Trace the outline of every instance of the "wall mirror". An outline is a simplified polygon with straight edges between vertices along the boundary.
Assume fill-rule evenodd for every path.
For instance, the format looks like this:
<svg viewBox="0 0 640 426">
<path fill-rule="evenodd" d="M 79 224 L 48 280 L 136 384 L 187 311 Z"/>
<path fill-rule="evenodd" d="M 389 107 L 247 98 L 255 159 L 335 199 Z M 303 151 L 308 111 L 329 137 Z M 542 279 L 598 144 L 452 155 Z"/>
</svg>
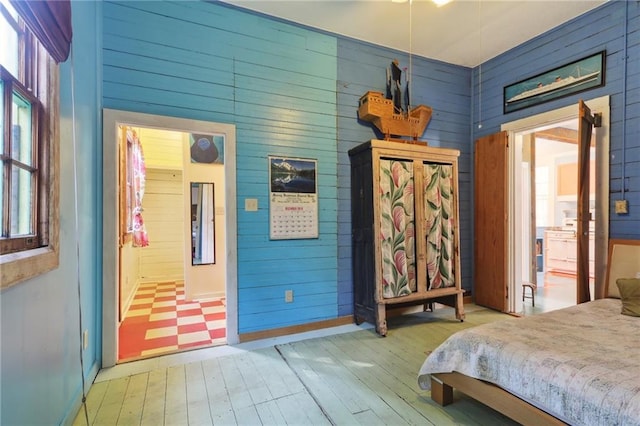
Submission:
<svg viewBox="0 0 640 426">
<path fill-rule="evenodd" d="M 215 263 L 215 218 L 214 187 L 214 183 L 191 182 L 191 239 L 192 265 L 203 265 Z"/>
</svg>

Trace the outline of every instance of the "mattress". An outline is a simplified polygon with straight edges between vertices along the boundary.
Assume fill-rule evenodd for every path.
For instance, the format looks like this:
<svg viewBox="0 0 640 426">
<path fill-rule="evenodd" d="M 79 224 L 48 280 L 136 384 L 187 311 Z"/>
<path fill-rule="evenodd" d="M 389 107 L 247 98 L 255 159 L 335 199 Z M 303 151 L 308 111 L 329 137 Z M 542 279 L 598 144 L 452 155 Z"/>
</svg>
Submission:
<svg viewBox="0 0 640 426">
<path fill-rule="evenodd" d="M 494 384 L 569 424 L 576 425 L 640 425 L 640 317 L 621 315 L 621 301 L 617 299 L 602 299 L 525 318 L 512 318 L 467 329 L 453 335 L 429 355 L 419 371 L 418 382 L 422 389 L 428 390 L 430 386 L 430 373 L 456 372 Z"/>
</svg>

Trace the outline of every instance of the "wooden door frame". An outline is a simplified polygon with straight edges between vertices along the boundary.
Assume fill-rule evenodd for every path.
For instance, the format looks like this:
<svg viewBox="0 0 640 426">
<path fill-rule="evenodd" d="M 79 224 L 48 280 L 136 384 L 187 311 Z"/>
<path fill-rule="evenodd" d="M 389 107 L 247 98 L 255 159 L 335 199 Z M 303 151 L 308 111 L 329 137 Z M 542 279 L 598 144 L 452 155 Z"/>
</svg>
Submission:
<svg viewBox="0 0 640 426">
<path fill-rule="evenodd" d="M 226 332 L 228 345 L 239 343 L 237 312 L 237 218 L 236 175 L 236 154 L 235 125 L 107 109 L 103 109 L 103 233 L 102 256 L 103 260 L 102 277 L 102 368 L 115 366 L 117 362 L 118 302 L 119 247 L 118 240 L 118 146 L 116 134 L 118 124 L 196 133 L 212 134 L 225 133 L 225 215 L 227 263 L 225 292 L 226 292 L 227 319 Z"/>
<path fill-rule="evenodd" d="M 604 286 L 606 274 L 607 255 L 609 236 L 609 186 L 610 117 L 610 96 L 604 96 L 584 101 L 592 112 L 601 114 L 601 126 L 596 133 L 596 205 L 595 232 L 595 298 L 604 298 Z M 574 119 L 578 120 L 579 112 L 577 103 L 569 106 L 519 119 L 502 125 L 500 130 L 508 132 L 510 141 L 515 141 L 515 134 L 524 132 L 552 124 Z M 516 230 L 510 227 L 509 232 L 509 293 L 509 311 L 517 312 L 515 306 L 521 298 L 522 290 L 515 278 L 516 272 L 512 255 L 516 249 Z M 513 153 L 516 143 L 511 143 L 509 148 L 511 152 L 509 158 L 510 168 L 509 202 L 510 208 L 509 215 L 515 215 L 514 161 L 515 157 Z"/>
<path fill-rule="evenodd" d="M 590 219 L 589 204 L 589 193 L 590 195 L 589 180 L 590 174 L 596 171 L 590 171 L 590 157 L 592 132 L 595 127 L 598 120 L 589 107 L 581 100 L 579 100 L 578 123 L 579 128 L 578 135 L 578 171 L 577 230 L 576 234 L 577 244 L 577 303 L 583 303 L 592 300 L 592 295 L 590 295 L 589 280 L 589 223 Z"/>
</svg>

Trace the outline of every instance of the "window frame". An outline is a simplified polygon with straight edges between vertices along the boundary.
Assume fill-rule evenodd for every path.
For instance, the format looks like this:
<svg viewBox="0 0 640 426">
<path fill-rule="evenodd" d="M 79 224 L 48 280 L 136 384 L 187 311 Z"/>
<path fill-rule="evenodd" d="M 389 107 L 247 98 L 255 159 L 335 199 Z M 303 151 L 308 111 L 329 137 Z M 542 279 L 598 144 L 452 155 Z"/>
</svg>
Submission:
<svg viewBox="0 0 640 426">
<path fill-rule="evenodd" d="M 31 176 L 30 199 L 31 197 L 30 233 L 8 238 L 0 238 L 0 254 L 27 250 L 45 245 L 47 238 L 48 229 L 39 226 L 41 213 L 47 213 L 39 208 L 38 204 L 42 197 L 39 196 L 39 185 L 45 164 L 41 164 L 40 159 L 41 146 L 39 132 L 40 126 L 40 101 L 7 71 L 0 64 L 0 77 L 2 78 L 4 91 L 3 95 L 5 107 L 12 105 L 12 95 L 17 94 L 25 101 L 29 103 L 31 107 L 30 125 L 31 129 L 31 154 L 30 165 L 16 159 L 14 154 L 11 150 L 12 143 L 11 138 L 11 126 L 5 126 L 3 151 L 0 156 L 19 170 L 26 170 Z M 7 203 L 11 211 L 12 191 L 12 177 L 3 163 L 3 180 L 7 184 L 4 190 L 5 199 L 1 203 Z M 3 232 L 10 228 L 10 217 L 5 214 L 2 219 L 7 223 L 1 224 Z M 5 124 L 11 124 L 10 111 L 5 111 Z"/>
<path fill-rule="evenodd" d="M 19 25 L 21 29 L 20 37 L 19 58 L 20 65 L 19 76 L 13 76 L 12 84 L 25 90 L 38 100 L 36 118 L 32 123 L 32 135 L 38 146 L 34 166 L 39 171 L 32 190 L 37 196 L 37 200 L 33 205 L 33 213 L 37 217 L 33 230 L 38 237 L 37 248 L 25 248 L 19 251 L 0 254 L 0 288 L 4 289 L 23 281 L 51 271 L 59 266 L 59 88 L 59 67 L 44 48 L 20 20 Z M 10 188 L 5 188 L 5 192 L 11 197 Z M 7 14 L 2 13 L 0 17 L 8 20 Z M 8 77 L 3 73 L 3 80 L 7 81 Z M 7 98 L 2 101 L 7 105 Z"/>
<path fill-rule="evenodd" d="M 135 193 L 133 185 L 133 171 L 132 166 L 133 162 L 132 158 L 133 154 L 133 141 L 129 139 L 127 133 L 129 130 L 135 134 L 135 130 L 127 126 L 119 126 L 119 181 L 123 187 L 119 189 L 120 199 L 119 227 L 120 231 L 120 247 L 133 241 L 133 201 L 135 198 Z"/>
</svg>

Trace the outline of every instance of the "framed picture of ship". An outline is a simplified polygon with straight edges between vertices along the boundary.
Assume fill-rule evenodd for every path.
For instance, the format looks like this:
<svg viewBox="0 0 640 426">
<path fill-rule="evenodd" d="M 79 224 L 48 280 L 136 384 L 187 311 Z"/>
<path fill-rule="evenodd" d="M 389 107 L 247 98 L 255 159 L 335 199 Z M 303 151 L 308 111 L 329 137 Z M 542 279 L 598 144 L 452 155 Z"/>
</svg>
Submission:
<svg viewBox="0 0 640 426">
<path fill-rule="evenodd" d="M 565 65 L 504 87 L 504 114 L 508 113 L 597 87 L 603 86 L 605 82 L 605 51 L 600 52 Z"/>
</svg>

